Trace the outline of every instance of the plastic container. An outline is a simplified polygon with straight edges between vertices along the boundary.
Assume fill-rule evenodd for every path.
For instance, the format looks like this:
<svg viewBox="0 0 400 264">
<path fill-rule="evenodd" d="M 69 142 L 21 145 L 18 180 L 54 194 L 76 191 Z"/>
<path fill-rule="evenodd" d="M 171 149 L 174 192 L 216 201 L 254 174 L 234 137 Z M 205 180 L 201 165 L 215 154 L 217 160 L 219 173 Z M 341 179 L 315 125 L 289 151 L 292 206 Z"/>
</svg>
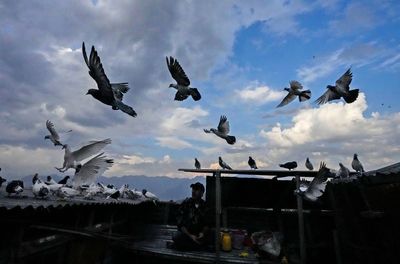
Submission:
<svg viewBox="0 0 400 264">
<path fill-rule="evenodd" d="M 224 230 L 222 233 L 221 242 L 222 250 L 228 252 L 232 250 L 232 239 L 230 233 L 228 231 Z"/>
</svg>

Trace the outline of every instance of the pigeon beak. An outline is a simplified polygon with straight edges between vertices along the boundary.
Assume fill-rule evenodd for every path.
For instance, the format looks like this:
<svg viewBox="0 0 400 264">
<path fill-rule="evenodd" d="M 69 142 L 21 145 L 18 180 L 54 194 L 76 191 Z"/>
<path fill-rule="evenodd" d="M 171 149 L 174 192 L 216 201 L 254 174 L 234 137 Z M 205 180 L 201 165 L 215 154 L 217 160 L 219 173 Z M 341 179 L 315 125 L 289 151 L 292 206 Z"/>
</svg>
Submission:
<svg viewBox="0 0 400 264">
<path fill-rule="evenodd" d="M 90 93 L 88 92 L 84 95 L 88 95 Z"/>
</svg>

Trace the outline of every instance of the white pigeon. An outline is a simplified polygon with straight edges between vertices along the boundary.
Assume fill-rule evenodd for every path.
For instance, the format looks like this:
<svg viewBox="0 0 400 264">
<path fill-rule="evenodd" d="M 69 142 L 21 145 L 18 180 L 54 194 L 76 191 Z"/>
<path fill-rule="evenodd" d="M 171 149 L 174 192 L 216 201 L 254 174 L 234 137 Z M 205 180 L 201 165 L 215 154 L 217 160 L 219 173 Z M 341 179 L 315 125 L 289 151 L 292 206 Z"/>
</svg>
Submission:
<svg viewBox="0 0 400 264">
<path fill-rule="evenodd" d="M 69 187 L 65 187 L 65 186 L 58 189 L 57 194 L 59 197 L 64 198 L 72 198 L 78 195 L 80 195 L 81 192 L 75 189 Z"/>
<path fill-rule="evenodd" d="M 305 164 L 306 168 L 311 171 L 313 170 L 313 166 L 308 157 L 307 158 Z"/>
<path fill-rule="evenodd" d="M 47 185 L 56 184 L 58 183 L 50 176 L 47 176 L 47 180 L 45 182 Z"/>
<path fill-rule="evenodd" d="M 287 95 L 277 107 L 281 107 L 286 105 L 292 101 L 297 97 L 299 97 L 299 101 L 302 102 L 310 99 L 311 97 L 311 92 L 310 90 L 300 91 L 304 88 L 303 87 L 298 81 L 293 81 L 290 81 L 290 88 L 285 88 L 283 89 L 289 93 Z"/>
<path fill-rule="evenodd" d="M 98 185 L 94 183 L 93 183 L 89 185 L 87 189 L 84 190 L 85 193 L 84 198 L 89 200 L 93 200 L 95 196 L 103 192 L 103 188 Z"/>
<path fill-rule="evenodd" d="M 56 184 L 51 184 L 47 185 L 49 188 L 52 194 L 56 194 L 58 190 L 62 187 L 64 187 L 64 185 L 62 184 L 54 183 Z"/>
<path fill-rule="evenodd" d="M 77 150 L 72 152 L 70 148 L 67 144 L 62 146 L 65 150 L 63 167 L 61 168 L 55 168 L 61 172 L 64 172 L 71 168 L 76 168 L 79 162 L 96 154 L 100 152 L 107 144 L 111 144 L 111 139 L 104 139 L 106 140 L 97 141 L 93 141 Z"/>
<path fill-rule="evenodd" d="M 219 157 L 219 164 L 223 170 L 224 169 L 232 170 L 232 169 L 227 163 L 223 161 L 221 157 Z"/>
<path fill-rule="evenodd" d="M 75 174 L 73 180 L 73 186 L 76 187 L 84 185 L 89 185 L 95 182 L 98 177 L 100 176 L 108 169 L 113 165 L 113 159 L 107 159 L 103 154 L 105 153 L 101 153 L 96 156 L 92 158 L 87 162 L 82 165 L 77 165 Z"/>
<path fill-rule="evenodd" d="M 155 205 L 158 200 L 159 202 L 159 198 L 154 194 L 150 192 L 145 189 L 143 189 L 142 192 L 143 195 L 146 199 L 154 202 Z"/>
<path fill-rule="evenodd" d="M 127 189 L 124 194 L 128 199 L 137 200 L 141 198 L 144 198 L 143 194 L 141 193 L 143 192 L 140 192 L 134 189 L 135 190 Z"/>
<path fill-rule="evenodd" d="M 98 183 L 98 184 L 103 190 L 103 194 L 108 196 L 111 195 L 117 191 L 117 189 L 115 188 L 110 188 L 101 183 Z"/>
<path fill-rule="evenodd" d="M 344 179 L 349 178 L 349 174 L 350 172 L 348 168 L 346 167 L 341 163 L 339 163 L 340 169 L 337 171 L 336 176 L 337 177 L 341 179 Z"/>
<path fill-rule="evenodd" d="M 50 133 L 50 135 L 46 135 L 44 138 L 46 141 L 46 139 L 50 139 L 50 140 L 54 145 L 55 146 L 60 145 L 58 146 L 63 146 L 63 145 L 60 141 L 60 137 L 56 130 L 55 129 L 54 124 L 49 120 L 46 121 L 46 126 Z M 73 130 L 70 130 L 65 133 L 71 132 Z"/>
<path fill-rule="evenodd" d="M 205 134 L 206 133 L 213 133 L 219 137 L 224 139 L 228 142 L 226 143 L 233 145 L 236 141 L 236 140 L 235 136 L 232 136 L 228 135 L 230 131 L 230 126 L 229 121 L 228 121 L 226 116 L 222 115 L 220 118 L 219 124 L 217 129 L 213 128 L 209 129 L 210 130 L 204 129 Z"/>
<path fill-rule="evenodd" d="M 363 173 L 364 171 L 364 169 L 361 163 L 358 159 L 358 155 L 355 153 L 353 157 L 352 165 L 351 163 L 353 169 L 357 172 Z"/>
<path fill-rule="evenodd" d="M 303 182 L 300 184 L 300 188 L 295 193 L 303 197 L 307 200 L 314 202 L 324 193 L 327 182 L 328 177 L 330 174 L 330 169 L 327 168 L 325 163 L 321 162 L 319 170 L 317 174 L 310 183 L 306 182 L 308 183 Z"/>
<path fill-rule="evenodd" d="M 175 95 L 175 99 L 173 100 L 182 101 L 186 99 L 190 96 L 192 96 L 193 100 L 197 101 L 201 99 L 201 96 L 197 88 L 194 88 L 190 87 L 190 81 L 183 69 L 179 63 L 176 59 L 170 56 L 170 58 L 166 57 L 167 65 L 172 77 L 174 78 L 177 83 L 178 84 L 170 84 L 169 87 L 171 88 L 175 88 L 177 91 Z"/>
<path fill-rule="evenodd" d="M 50 190 L 49 186 L 42 182 L 37 176 L 37 174 L 36 174 L 33 179 L 33 182 L 32 191 L 35 198 L 47 198 L 50 193 Z"/>
</svg>

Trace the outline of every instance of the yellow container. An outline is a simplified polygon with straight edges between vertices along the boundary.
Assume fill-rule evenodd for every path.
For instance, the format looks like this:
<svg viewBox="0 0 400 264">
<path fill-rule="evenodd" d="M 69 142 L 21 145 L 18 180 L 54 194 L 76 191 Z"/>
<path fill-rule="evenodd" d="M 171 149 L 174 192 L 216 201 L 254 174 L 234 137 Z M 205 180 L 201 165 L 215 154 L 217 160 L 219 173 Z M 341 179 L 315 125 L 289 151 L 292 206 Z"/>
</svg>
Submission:
<svg viewBox="0 0 400 264">
<path fill-rule="evenodd" d="M 223 231 L 222 234 L 221 238 L 221 242 L 222 250 L 225 251 L 231 251 L 232 249 L 232 239 L 230 233 L 226 231 Z"/>
</svg>

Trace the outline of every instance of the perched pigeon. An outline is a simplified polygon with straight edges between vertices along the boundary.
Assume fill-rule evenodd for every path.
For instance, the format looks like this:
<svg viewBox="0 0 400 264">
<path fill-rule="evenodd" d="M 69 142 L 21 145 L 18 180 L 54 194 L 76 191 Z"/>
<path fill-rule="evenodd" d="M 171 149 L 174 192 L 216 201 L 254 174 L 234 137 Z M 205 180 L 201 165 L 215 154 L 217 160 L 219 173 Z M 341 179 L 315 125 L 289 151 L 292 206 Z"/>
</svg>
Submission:
<svg viewBox="0 0 400 264">
<path fill-rule="evenodd" d="M 283 89 L 289 93 L 287 95 L 277 107 L 281 107 L 286 105 L 292 101 L 298 96 L 299 97 L 299 101 L 302 102 L 310 99 L 311 97 L 311 92 L 310 90 L 300 91 L 304 88 L 303 87 L 298 81 L 293 81 L 290 81 L 290 88 L 285 88 Z"/>
<path fill-rule="evenodd" d="M 223 161 L 221 157 L 219 157 L 219 164 L 223 170 L 224 169 L 232 170 L 232 169 L 227 163 Z"/>
<path fill-rule="evenodd" d="M 170 56 L 170 58 L 166 57 L 166 59 L 167 65 L 172 77 L 174 78 L 177 83 L 178 84 L 170 84 L 169 87 L 175 88 L 177 91 L 175 95 L 175 100 L 180 101 L 182 101 L 186 99 L 190 96 L 192 96 L 193 100 L 197 101 L 201 99 L 201 96 L 197 88 L 193 88 L 189 87 L 190 83 L 190 81 L 183 69 L 177 60 Z"/>
<path fill-rule="evenodd" d="M 6 179 L 5 179 L 0 176 L 0 188 L 5 181 L 6 183 Z"/>
<path fill-rule="evenodd" d="M 297 162 L 295 161 L 291 161 L 293 162 L 288 162 L 283 164 L 279 164 L 280 167 L 285 168 L 291 170 L 295 169 L 296 167 L 297 169 Z"/>
<path fill-rule="evenodd" d="M 201 169 L 201 165 L 199 161 L 198 162 L 197 158 L 195 158 L 195 168 L 197 169 Z"/>
<path fill-rule="evenodd" d="M 106 199 L 110 199 L 110 198 L 118 200 L 121 196 L 121 191 L 119 190 L 117 190 L 111 194 L 110 195 L 106 197 Z"/>
<path fill-rule="evenodd" d="M 346 103 L 353 103 L 357 98 L 359 93 L 359 89 L 350 90 L 349 86 L 352 80 L 352 73 L 350 67 L 336 82 L 335 86 L 328 85 L 327 88 L 328 89 L 322 96 L 318 98 L 315 102 L 319 104 L 319 105 L 324 104 L 330 101 L 340 99 L 342 96 Z"/>
<path fill-rule="evenodd" d="M 104 139 L 106 140 L 97 141 L 93 141 L 89 144 L 84 146 L 77 150 L 72 152 L 71 151 L 68 145 L 64 145 L 62 149 L 65 149 L 63 168 L 55 168 L 61 172 L 64 172 L 71 168 L 75 168 L 75 170 L 77 166 L 76 162 L 79 162 L 94 155 L 99 153 L 107 144 L 111 144 L 111 139 Z"/>
<path fill-rule="evenodd" d="M 323 193 L 325 189 L 328 177 L 331 173 L 329 168 L 327 168 L 325 163 L 321 162 L 319 170 L 317 174 L 314 178 L 309 184 L 304 182 L 300 183 L 300 188 L 294 192 L 308 200 L 313 202 L 317 200 Z"/>
<path fill-rule="evenodd" d="M 159 201 L 159 198 L 154 194 L 150 192 L 145 189 L 143 189 L 142 192 L 143 196 L 148 200 L 150 200 L 154 202 L 156 204 L 157 201 Z"/>
<path fill-rule="evenodd" d="M 23 181 L 19 180 L 14 180 L 10 182 L 9 182 L 6 187 L 6 191 L 8 194 L 9 197 L 12 194 L 18 195 L 23 192 L 24 188 L 24 186 Z"/>
<path fill-rule="evenodd" d="M 60 197 L 63 198 L 71 198 L 76 196 L 80 194 L 80 191 L 77 190 L 73 188 L 67 187 L 64 186 L 59 189 L 58 190 L 56 194 Z"/>
<path fill-rule="evenodd" d="M 49 120 L 46 121 L 46 126 L 50 133 L 50 135 L 46 135 L 44 138 L 46 141 L 46 139 L 50 139 L 50 140 L 54 145 L 55 146 L 60 145 L 58 146 L 63 146 L 63 145 L 60 141 L 60 137 L 56 130 L 55 131 L 54 124 Z M 72 131 L 73 130 L 68 130 L 67 133 Z"/>
<path fill-rule="evenodd" d="M 105 195 L 110 195 L 116 192 L 118 190 L 113 187 L 109 187 L 104 185 L 105 184 L 99 183 L 97 184 L 102 188 L 104 196 Z"/>
<path fill-rule="evenodd" d="M 250 168 L 254 169 L 258 169 L 257 164 L 256 166 L 256 162 L 250 155 L 249 157 L 248 164 L 250 167 Z"/>
<path fill-rule="evenodd" d="M 305 164 L 306 168 L 311 171 L 313 170 L 313 166 L 308 157 L 307 158 Z"/>
<path fill-rule="evenodd" d="M 47 181 L 46 179 L 45 184 L 49 185 L 56 184 L 58 183 L 53 179 L 52 178 L 51 176 L 47 176 Z"/>
<path fill-rule="evenodd" d="M 233 136 L 228 135 L 230 131 L 230 127 L 229 122 L 226 117 L 227 116 L 222 115 L 220 118 L 220 121 L 217 129 L 213 128 L 209 129 L 211 130 L 204 129 L 204 132 L 207 133 L 213 133 L 219 137 L 224 139 L 228 142 L 227 143 L 232 145 L 233 144 L 236 142 L 236 138 Z"/>
<path fill-rule="evenodd" d="M 57 183 L 59 184 L 63 184 L 63 185 L 67 184 L 67 182 L 70 177 L 71 176 L 66 175 L 68 176 L 66 176 L 61 180 Z"/>
<path fill-rule="evenodd" d="M 98 176 L 100 176 L 108 169 L 113 165 L 113 159 L 107 159 L 103 154 L 105 153 L 100 153 L 82 165 L 78 164 L 73 180 L 73 186 L 77 187 L 85 184 L 89 185 L 95 182 Z"/>
<path fill-rule="evenodd" d="M 48 185 L 42 182 L 37 176 L 37 174 L 35 174 L 33 178 L 34 183 L 32 187 L 32 192 L 35 198 L 46 198 L 48 197 L 50 193 L 50 189 Z"/>
<path fill-rule="evenodd" d="M 348 168 L 346 167 L 341 163 L 339 163 L 340 169 L 337 171 L 336 176 L 337 177 L 342 178 L 340 179 L 344 179 L 349 178 L 349 174 L 350 172 Z"/>
<path fill-rule="evenodd" d="M 82 44 L 82 51 L 85 62 L 89 69 L 89 75 L 97 82 L 98 89 L 89 89 L 87 93 L 91 95 L 96 99 L 105 104 L 112 106 L 112 110 L 120 110 L 124 112 L 133 117 L 137 117 L 137 113 L 133 109 L 133 108 L 127 105 L 122 102 L 123 98 L 123 94 L 129 91 L 128 83 L 111 83 L 105 73 L 100 59 L 94 47 L 92 45 L 90 56 L 88 60 L 85 48 L 84 41 Z"/>
<path fill-rule="evenodd" d="M 361 163 L 358 159 L 358 155 L 356 154 L 354 154 L 352 164 L 351 164 L 353 169 L 357 172 L 363 173 L 364 171 L 364 169 Z"/>
</svg>

